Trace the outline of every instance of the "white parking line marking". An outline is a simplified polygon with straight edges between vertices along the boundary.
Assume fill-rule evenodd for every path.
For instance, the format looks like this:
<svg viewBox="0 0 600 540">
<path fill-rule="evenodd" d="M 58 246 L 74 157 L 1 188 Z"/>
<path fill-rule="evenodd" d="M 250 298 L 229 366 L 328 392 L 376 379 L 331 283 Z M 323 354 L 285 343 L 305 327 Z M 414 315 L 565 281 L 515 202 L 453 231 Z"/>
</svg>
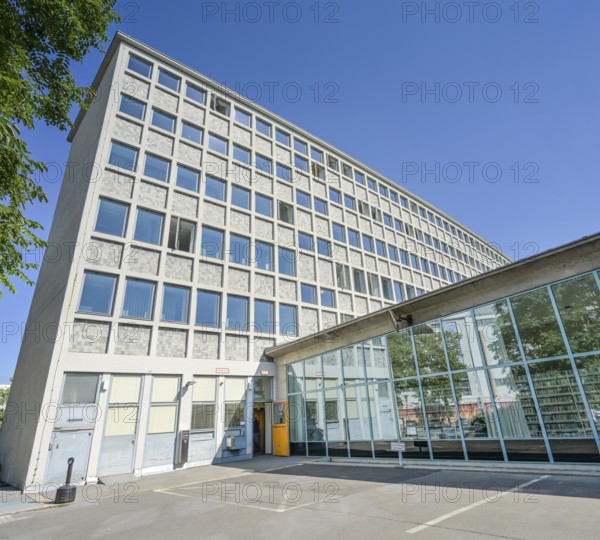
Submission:
<svg viewBox="0 0 600 540">
<path fill-rule="evenodd" d="M 427 528 L 437 524 L 450 518 L 480 506 L 489 502 L 486 498 L 479 501 L 458 509 L 452 512 L 443 515 L 411 529 L 407 530 L 406 533 L 413 534 L 421 531 Z M 495 501 L 507 494 L 511 493 L 518 490 L 523 489 L 533 484 L 541 481 L 549 477 L 551 475 L 546 475 L 519 485 L 511 489 L 501 493 L 499 498 L 493 500 Z"/>
</svg>

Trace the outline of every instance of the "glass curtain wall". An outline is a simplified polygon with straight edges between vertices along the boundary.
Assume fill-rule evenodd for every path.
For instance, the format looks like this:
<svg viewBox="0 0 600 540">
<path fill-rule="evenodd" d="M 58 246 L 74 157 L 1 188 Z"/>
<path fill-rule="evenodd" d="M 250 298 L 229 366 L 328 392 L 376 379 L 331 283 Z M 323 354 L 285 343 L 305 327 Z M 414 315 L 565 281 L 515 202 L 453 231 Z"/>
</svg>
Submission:
<svg viewBox="0 0 600 540">
<path fill-rule="evenodd" d="M 598 433 L 600 426 L 600 276 L 594 272 L 578 276 L 336 350 L 289 365 L 287 369 L 292 452 L 298 454 L 352 457 L 387 457 L 397 459 L 397 452 L 390 452 L 390 442 L 400 440 L 406 443 L 405 459 L 440 459 L 553 462 L 600 462 Z"/>
</svg>

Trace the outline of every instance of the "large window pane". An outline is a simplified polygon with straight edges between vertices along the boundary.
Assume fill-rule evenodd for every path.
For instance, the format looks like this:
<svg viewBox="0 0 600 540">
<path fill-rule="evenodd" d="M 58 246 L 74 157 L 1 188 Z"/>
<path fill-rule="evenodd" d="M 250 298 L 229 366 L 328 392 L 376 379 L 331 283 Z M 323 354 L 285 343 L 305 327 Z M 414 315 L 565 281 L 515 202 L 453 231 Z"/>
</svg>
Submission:
<svg viewBox="0 0 600 540">
<path fill-rule="evenodd" d="M 250 239 L 246 237 L 231 233 L 230 235 L 229 258 L 230 262 L 245 265 L 249 264 L 251 254 L 250 251 Z"/>
<path fill-rule="evenodd" d="M 227 300 L 227 328 L 238 330 L 248 330 L 248 298 L 243 297 L 228 295 Z"/>
<path fill-rule="evenodd" d="M 122 316 L 146 319 L 152 319 L 152 312 L 154 296 L 155 284 L 151 282 L 128 278 L 126 281 L 125 295 L 123 305 Z"/>
<path fill-rule="evenodd" d="M 432 323 L 415 325 L 412 330 L 414 337 L 420 372 L 422 374 L 443 372 L 447 372 L 447 367 L 441 335 L 438 323 L 434 322 Z"/>
<path fill-rule="evenodd" d="M 220 327 L 220 301 L 221 297 L 220 293 L 199 290 L 197 294 L 196 321 L 196 325 L 203 325 L 213 327 Z"/>
<path fill-rule="evenodd" d="M 163 302 L 161 316 L 161 321 L 188 323 L 189 299 L 190 290 L 188 288 L 170 285 L 165 285 L 164 287 Z"/>
<path fill-rule="evenodd" d="M 133 71 L 145 77 L 150 78 L 152 71 L 152 64 L 141 58 L 137 56 L 130 54 L 128 64 L 128 69 Z"/>
<path fill-rule="evenodd" d="M 567 351 L 553 309 L 547 289 L 539 289 L 511 299 L 515 318 L 526 358 L 534 359 L 565 355 Z"/>
<path fill-rule="evenodd" d="M 257 241 L 255 244 L 255 267 L 264 270 L 273 271 L 273 255 L 274 257 L 273 249 L 274 251 L 273 245 L 263 242 Z"/>
<path fill-rule="evenodd" d="M 142 209 L 138 209 L 134 238 L 136 240 L 158 245 L 161 243 L 163 222 L 163 215 L 152 211 Z"/>
<path fill-rule="evenodd" d="M 259 300 L 255 300 L 254 305 L 254 324 L 256 331 L 268 333 L 274 333 L 274 306 L 273 302 Z"/>
<path fill-rule="evenodd" d="M 119 111 L 126 114 L 130 115 L 141 120 L 143 120 L 145 113 L 145 103 L 127 95 L 122 95 L 121 100 Z"/>
<path fill-rule="evenodd" d="M 205 104 L 206 98 L 206 92 L 203 90 L 195 86 L 188 83 L 186 86 L 186 97 L 191 99 L 203 105 Z"/>
<path fill-rule="evenodd" d="M 122 169 L 132 171 L 136 171 L 138 151 L 136 149 L 124 144 L 113 141 L 109 158 L 108 163 Z"/>
<path fill-rule="evenodd" d="M 454 386 L 459 406 L 459 410 L 465 439 L 495 438 L 499 437 L 494 415 L 493 402 L 484 370 L 478 370 L 453 375 Z"/>
<path fill-rule="evenodd" d="M 112 311 L 114 293 L 117 280 L 116 276 L 90 272 L 85 272 L 84 277 L 83 288 L 79 304 L 78 311 L 106 315 L 110 315 Z"/>
<path fill-rule="evenodd" d="M 177 168 L 177 172 L 176 185 L 179 187 L 190 190 L 196 192 L 198 189 L 199 176 L 199 172 L 184 166 L 178 164 Z"/>
<path fill-rule="evenodd" d="M 146 157 L 144 171 L 144 175 L 161 181 L 168 181 L 170 165 L 170 161 L 151 154 L 147 154 Z"/>
<path fill-rule="evenodd" d="M 175 117 L 161 111 L 153 109 L 152 114 L 152 125 L 160 128 L 170 132 L 174 132 L 175 126 Z"/>
<path fill-rule="evenodd" d="M 278 260 L 280 273 L 292 276 L 296 276 L 296 255 L 295 251 L 285 248 L 279 247 L 279 256 Z"/>
<path fill-rule="evenodd" d="M 224 201 L 226 196 L 226 183 L 223 181 L 214 177 L 207 175 L 206 180 L 206 187 L 205 196 L 213 198 L 219 200 Z"/>
<path fill-rule="evenodd" d="M 65 380 L 62 392 L 61 400 L 61 404 L 65 405 L 72 404 L 91 404 L 96 402 L 97 391 L 99 375 L 95 374 L 79 373 L 66 373 Z"/>
<path fill-rule="evenodd" d="M 392 372 L 393 378 L 411 377 L 416 375 L 416 368 L 411 339 L 410 331 L 406 330 L 402 330 L 401 332 L 387 335 L 387 343 L 388 351 L 392 368 Z"/>
<path fill-rule="evenodd" d="M 538 402 L 548 437 L 557 437 L 572 438 L 592 435 L 592 433 L 582 399 L 569 360 L 561 360 L 557 361 L 543 362 L 528 365 L 530 371 Z"/>
<path fill-rule="evenodd" d="M 489 370 L 492 388 L 504 437 L 510 439 L 536 438 L 543 436 L 536 412 L 524 366 L 494 368 Z"/>
<path fill-rule="evenodd" d="M 297 308 L 294 306 L 284 304 L 280 304 L 279 313 L 279 317 L 280 335 L 297 335 L 298 331 L 297 318 Z"/>
<path fill-rule="evenodd" d="M 479 367 L 483 366 L 483 363 L 475 330 L 475 323 L 470 312 L 467 311 L 453 315 L 442 320 L 445 341 L 452 370 L 467 368 Z"/>
<path fill-rule="evenodd" d="M 261 195 L 257 193 L 255 196 L 255 209 L 256 213 L 269 217 L 273 217 L 273 203 L 271 198 L 266 196 Z"/>
<path fill-rule="evenodd" d="M 209 149 L 219 153 L 227 155 L 228 151 L 228 141 L 222 138 L 215 135 L 209 133 L 208 142 Z"/>
<path fill-rule="evenodd" d="M 436 376 L 422 379 L 422 386 L 430 436 L 431 439 L 460 439 L 460 434 L 457 411 L 451 388 L 449 376 Z"/>
<path fill-rule="evenodd" d="M 576 363 L 587 400 L 592 413 L 593 420 L 597 428 L 600 432 L 600 356 L 589 356 L 577 359 Z"/>
<path fill-rule="evenodd" d="M 97 218 L 96 222 L 95 231 L 122 237 L 125 233 L 125 228 L 129 205 L 102 198 L 100 200 Z"/>
<path fill-rule="evenodd" d="M 588 275 L 551 286 L 555 297 L 565 331 L 573 353 L 580 353 L 600 350 L 600 292 L 593 276 Z"/>
<path fill-rule="evenodd" d="M 203 257 L 207 257 L 219 259 L 223 259 L 223 243 L 224 235 L 223 231 L 204 226 L 203 226 L 202 230 L 201 253 Z"/>
<path fill-rule="evenodd" d="M 299 362 L 296 362 L 287 366 L 287 385 L 288 393 L 300 392 L 304 391 L 304 362 L 303 361 Z"/>
<path fill-rule="evenodd" d="M 198 144 L 201 144 L 202 141 L 203 131 L 201 128 L 194 125 L 186 122 L 182 122 L 181 137 L 188 140 Z"/>
<path fill-rule="evenodd" d="M 475 315 L 477 326 L 477 330 L 483 350 L 486 362 L 489 365 L 501 364 L 521 360 L 520 353 L 513 324 L 510 315 L 507 302 L 504 300 L 480 307 L 475 309 Z"/>
<path fill-rule="evenodd" d="M 158 83 L 172 90 L 177 91 L 179 90 L 180 78 L 162 69 L 159 69 Z"/>
<path fill-rule="evenodd" d="M 427 438 L 424 420 L 424 411 L 420 396 L 419 387 L 417 379 L 409 379 L 395 383 L 396 400 L 397 404 L 400 430 L 400 437 L 403 439 L 425 439 Z"/>
</svg>

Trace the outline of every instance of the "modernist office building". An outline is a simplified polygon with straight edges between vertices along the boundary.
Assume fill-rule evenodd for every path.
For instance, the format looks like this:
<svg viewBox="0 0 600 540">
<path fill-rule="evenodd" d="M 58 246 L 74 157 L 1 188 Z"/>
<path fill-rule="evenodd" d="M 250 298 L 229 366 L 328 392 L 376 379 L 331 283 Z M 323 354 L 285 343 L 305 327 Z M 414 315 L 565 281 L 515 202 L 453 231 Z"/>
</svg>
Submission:
<svg viewBox="0 0 600 540">
<path fill-rule="evenodd" d="M 22 486 L 63 479 L 67 457 L 75 457 L 75 478 L 82 481 L 113 474 L 161 470 L 251 456 L 254 412 L 261 428 L 260 451 L 271 451 L 270 429 L 275 364 L 263 355 L 266 348 L 319 331 L 502 266 L 509 261 L 500 251 L 443 213 L 347 155 L 175 61 L 121 33 L 116 35 L 93 83 L 98 94 L 88 110 L 79 114 L 69 138 L 73 145 L 49 239 L 54 254 L 42 263 L 0 440 L 1 478 Z M 188 456 L 176 456 L 180 431 L 190 430 Z"/>
</svg>

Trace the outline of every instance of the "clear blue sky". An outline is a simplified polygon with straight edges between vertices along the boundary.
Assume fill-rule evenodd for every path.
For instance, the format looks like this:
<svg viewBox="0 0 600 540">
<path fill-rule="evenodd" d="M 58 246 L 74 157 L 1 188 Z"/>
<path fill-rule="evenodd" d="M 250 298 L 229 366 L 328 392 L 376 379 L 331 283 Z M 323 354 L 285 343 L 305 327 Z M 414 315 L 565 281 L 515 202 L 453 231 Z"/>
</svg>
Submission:
<svg viewBox="0 0 600 540">
<path fill-rule="evenodd" d="M 501 12 L 484 0 L 470 13 L 464 2 L 402 2 L 398 1 L 280 2 L 270 8 L 268 2 L 203 2 L 195 1 L 121 0 L 118 6 L 125 21 L 118 28 L 212 78 L 227 85 L 346 152 L 399 183 L 406 172 L 404 186 L 502 248 L 513 259 L 571 241 L 598 231 L 600 98 L 599 34 L 600 2 L 592 0 L 520 2 L 518 12 L 513 1 L 500 0 Z M 0 382 L 7 382 L 14 370 L 22 337 L 12 334 L 15 324 L 24 327 L 34 289 L 17 282 L 18 293 L 1 298 L 2 342 Z M 25 137 L 36 160 L 66 163 L 69 149 L 65 133 L 40 125 Z M 43 181 L 50 203 L 29 208 L 27 213 L 41 222 L 48 233 L 59 189 L 59 181 Z M 95 52 L 73 68 L 79 82 L 91 82 L 103 56 Z M 420 176 L 425 167 L 434 171 L 437 163 L 440 172 Z M 492 182 L 499 169 L 503 177 Z M 223 4 L 233 11 L 225 14 Z M 435 12 L 424 13 L 423 6 Z"/>
</svg>

